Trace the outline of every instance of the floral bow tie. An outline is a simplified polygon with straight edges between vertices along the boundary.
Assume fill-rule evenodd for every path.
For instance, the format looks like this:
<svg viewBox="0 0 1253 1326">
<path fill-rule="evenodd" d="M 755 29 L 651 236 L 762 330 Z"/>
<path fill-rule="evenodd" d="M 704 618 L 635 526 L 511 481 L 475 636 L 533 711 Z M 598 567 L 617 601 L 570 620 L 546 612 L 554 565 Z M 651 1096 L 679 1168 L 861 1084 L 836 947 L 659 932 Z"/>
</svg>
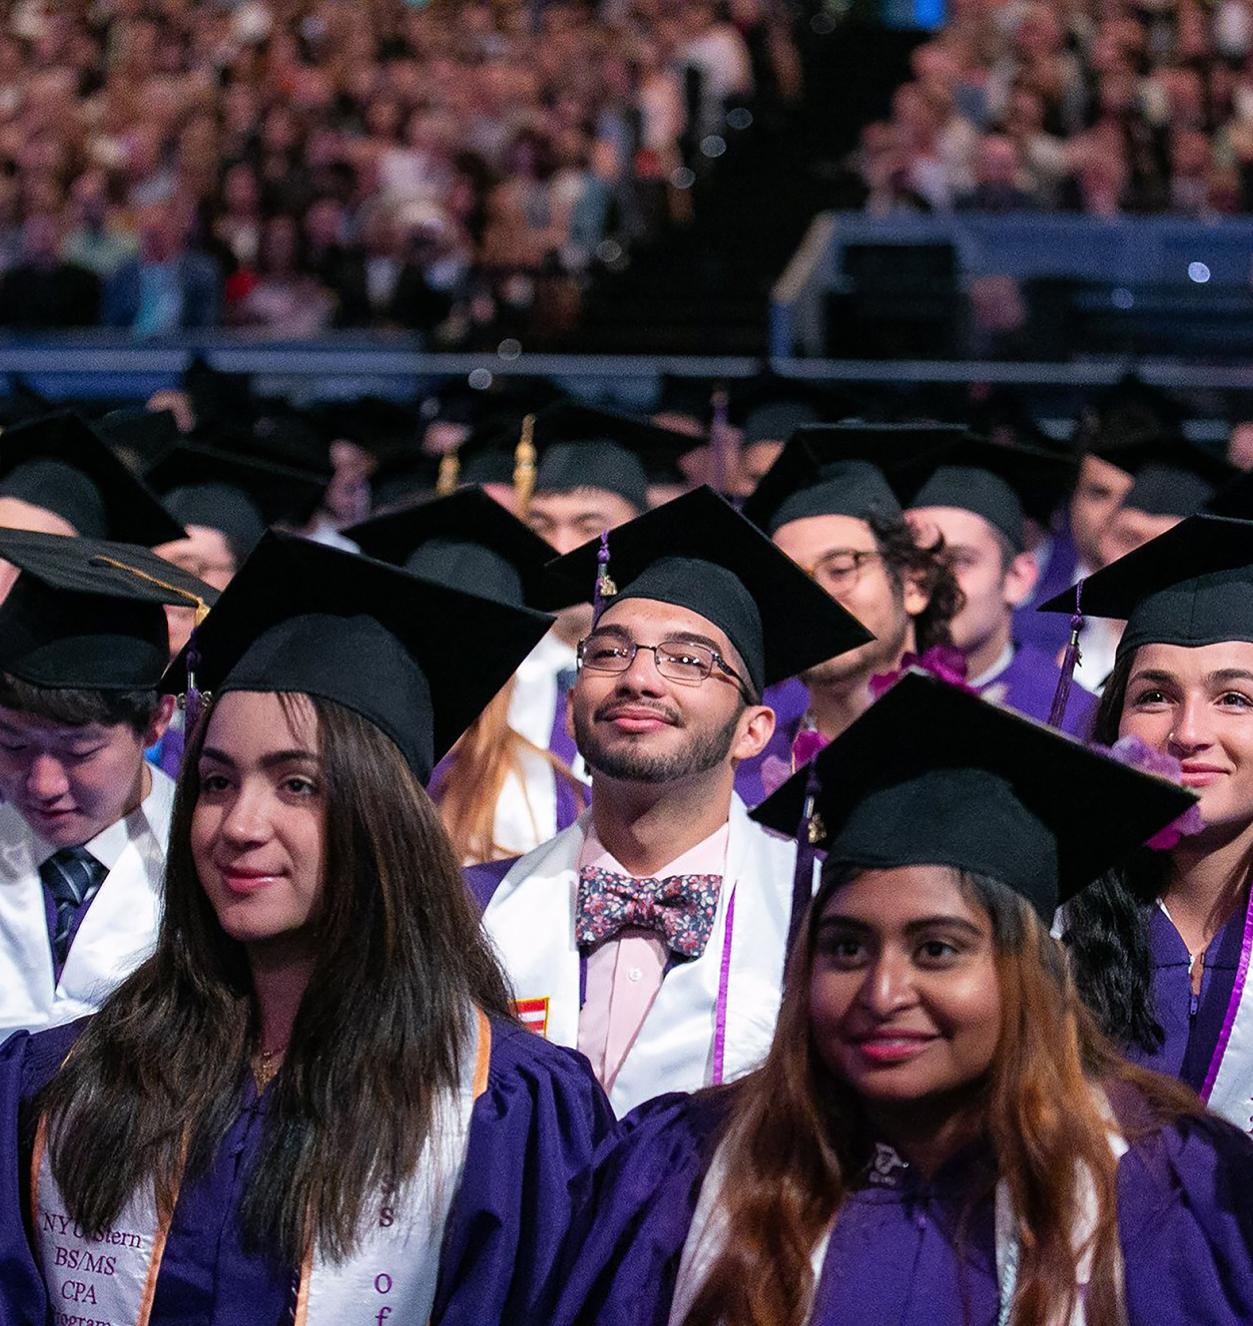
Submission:
<svg viewBox="0 0 1253 1326">
<path fill-rule="evenodd" d="M 681 875 L 640 879 L 589 866 L 580 870 L 575 932 L 579 945 L 593 945 L 616 936 L 624 927 L 639 927 L 656 932 L 674 954 L 687 958 L 699 958 L 706 947 L 714 921 L 722 883 L 721 875 Z"/>
</svg>

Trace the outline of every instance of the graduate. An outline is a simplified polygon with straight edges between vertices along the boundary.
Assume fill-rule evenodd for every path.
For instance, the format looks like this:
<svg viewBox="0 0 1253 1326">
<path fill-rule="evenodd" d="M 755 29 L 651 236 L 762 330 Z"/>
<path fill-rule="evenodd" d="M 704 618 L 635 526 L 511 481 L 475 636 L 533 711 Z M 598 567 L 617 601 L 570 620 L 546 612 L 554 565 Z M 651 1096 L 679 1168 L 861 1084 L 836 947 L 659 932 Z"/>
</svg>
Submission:
<svg viewBox="0 0 1253 1326">
<path fill-rule="evenodd" d="M 479 483 L 505 503 L 557 552 L 564 554 L 647 511 L 650 479 L 671 483 L 683 479 L 676 462 L 696 445 L 692 438 L 618 412 L 600 409 L 565 400 L 556 402 L 521 420 L 517 426 L 472 437 L 457 455 L 459 469 L 442 475 L 442 487 L 450 492 L 456 481 Z M 559 610 L 554 628 L 518 670 L 508 718 L 515 730 L 582 776 L 584 772 L 569 724 L 566 700 L 576 674 L 576 646 L 591 627 L 590 598 Z M 554 823 L 561 829 L 568 807 L 553 805 Z"/>
<path fill-rule="evenodd" d="M 527 1024 L 546 1038 L 584 1051 L 619 1113 L 662 1091 L 731 1080 L 757 1064 L 773 1031 L 789 928 L 811 893 L 811 874 L 797 876 L 795 847 L 754 826 L 733 787 L 736 763 L 759 752 L 771 734 L 774 714 L 760 700 L 764 687 L 821 659 L 862 645 L 865 629 L 710 489 L 704 488 L 674 500 L 553 563 L 549 570 L 558 584 L 599 585 L 600 612 L 579 648 L 580 669 L 571 699 L 574 733 L 593 777 L 590 807 L 575 824 L 520 860 L 474 868 L 467 873 Z"/>
<path fill-rule="evenodd" d="M 1020 642 L 1014 635 L 1014 609 L 1032 593 L 1039 569 L 1026 543 L 1026 510 L 1065 487 L 1072 467 L 1049 453 L 967 437 L 944 447 L 903 472 L 908 517 L 924 545 L 941 539 L 965 601 L 949 625 L 953 643 L 967 658 L 966 684 L 993 700 L 1040 722 L 1048 721 L 1058 678 L 1057 660 L 1034 644 Z M 1095 709 L 1095 697 L 1081 686 L 1073 686 L 1060 727 L 1077 736 L 1087 735 Z"/>
<path fill-rule="evenodd" d="M 866 625 L 875 638 L 859 650 L 811 666 L 801 678 L 785 680 L 766 697 L 778 718 L 774 737 L 758 759 L 743 762 L 737 773 L 737 792 L 754 806 L 817 747 L 841 732 L 872 703 L 871 678 L 898 670 L 904 656 L 952 645 L 950 624 L 961 603 L 961 593 L 938 540 L 924 545 L 907 524 L 893 480 L 901 467 L 965 436 L 956 426 L 911 424 L 873 425 L 851 424 L 799 428 L 743 508 L 745 514 L 814 580 Z"/>
<path fill-rule="evenodd" d="M 810 766 L 757 812 L 780 829 L 802 823 L 828 851 L 820 888 L 790 961 L 786 993 L 771 1051 L 761 1070 L 723 1090 L 661 1098 L 633 1114 L 598 1175 L 596 1217 L 571 1255 L 564 1301 L 554 1319 L 612 1326 L 863 1326 L 923 1322 L 933 1326 L 1144 1326 L 1188 1322 L 1233 1326 L 1253 1319 L 1253 1145 L 1173 1081 L 1126 1064 L 1098 1031 L 1077 995 L 1049 925 L 1057 903 L 1171 821 L 1192 799 L 1178 786 L 1125 766 L 933 677 L 908 674 Z"/>
<path fill-rule="evenodd" d="M 1136 741 L 1180 772 L 1199 797 L 1199 822 L 1168 851 L 1140 853 L 1115 874 L 1068 904 L 1062 925 L 1080 989 L 1109 1034 L 1136 1061 L 1184 1080 L 1215 1110 L 1246 1131 L 1253 1129 L 1253 984 L 1248 979 L 1253 933 L 1250 877 L 1253 872 L 1253 522 L 1197 515 L 1081 583 L 1083 612 L 1127 621 L 1110 681 L 1101 700 L 1094 732 L 1098 742 Z M 1074 608 L 1074 592 L 1050 605 L 1061 612 Z"/>
<path fill-rule="evenodd" d="M 175 808 L 157 949 L 91 1019 L 33 1037 L 19 1033 L 0 1051 L 0 1322 L 93 1321 L 266 1326 L 355 1322 L 546 1323 L 557 1249 L 585 1196 L 592 1153 L 613 1123 L 602 1094 L 579 1058 L 530 1036 L 509 1019 L 505 983 L 478 926 L 449 843 L 423 785 L 434 764 L 547 627 L 548 618 L 424 582 L 396 568 L 271 532 L 236 577 L 165 682 L 207 708 L 193 730 Z"/>
<path fill-rule="evenodd" d="M 37 532 L 0 529 L 0 556 L 21 573 L 0 609 L 0 897 L 0 1038 L 15 1030 L 55 1026 L 90 1013 L 149 954 L 160 913 L 160 890 L 174 789 L 169 777 L 144 762 L 144 749 L 161 737 L 174 705 L 157 690 L 169 656 L 164 605 L 181 602 L 206 609 L 216 596 L 211 588 L 140 547 Z"/>
<path fill-rule="evenodd" d="M 434 770 L 429 788 L 463 864 L 520 857 L 574 822 L 587 802 L 587 787 L 557 755 L 522 736 L 508 724 L 517 679 L 511 677 Z M 396 564 L 419 576 L 514 606 L 553 607 L 555 603 L 541 592 L 544 565 L 552 558 L 550 546 L 480 488 L 472 487 L 432 501 L 408 505 L 348 528 L 345 533 L 368 555 Z"/>
<path fill-rule="evenodd" d="M 0 527 L 131 543 L 149 547 L 186 536 L 186 531 L 151 492 L 110 449 L 109 443 L 79 416 L 70 412 L 60 412 L 5 428 L 0 446 Z M 0 564 L 0 602 L 8 592 L 17 574 L 15 567 Z"/>
<path fill-rule="evenodd" d="M 1080 425 L 1076 435 L 1078 471 L 1068 510 L 1068 525 L 1051 546 L 1046 562 L 1041 549 L 1042 574 L 1034 595 L 1019 609 L 1014 631 L 1024 643 L 1033 643 L 1055 657 L 1060 655 L 1068 639 L 1063 618 L 1035 610 L 1141 542 L 1198 510 L 1237 473 L 1221 459 L 1191 444 L 1165 424 L 1148 419 L 1112 420 Z M 1118 630 L 1095 621 L 1088 626 L 1085 664 L 1079 679 L 1090 689 L 1099 691 L 1110 669 Z"/>
</svg>

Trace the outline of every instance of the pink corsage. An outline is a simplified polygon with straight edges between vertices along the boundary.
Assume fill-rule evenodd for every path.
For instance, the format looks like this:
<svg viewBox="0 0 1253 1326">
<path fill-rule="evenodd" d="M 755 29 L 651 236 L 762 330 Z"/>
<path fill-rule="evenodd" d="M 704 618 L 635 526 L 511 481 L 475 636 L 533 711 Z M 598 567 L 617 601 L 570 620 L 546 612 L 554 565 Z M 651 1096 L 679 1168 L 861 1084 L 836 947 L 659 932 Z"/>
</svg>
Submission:
<svg viewBox="0 0 1253 1326">
<path fill-rule="evenodd" d="M 1120 763 L 1166 779 L 1177 784 L 1182 784 L 1182 767 L 1179 761 L 1167 753 L 1154 749 L 1135 736 L 1121 737 L 1111 748 L 1092 742 L 1091 749 L 1108 755 Z M 1204 824 L 1198 805 L 1194 804 L 1180 816 L 1155 834 L 1145 845 L 1154 851 L 1169 851 L 1178 845 L 1182 837 L 1194 835 L 1202 831 Z"/>
<path fill-rule="evenodd" d="M 876 701 L 910 670 L 921 670 L 952 686 L 972 694 L 978 694 L 974 689 L 966 685 L 967 663 L 964 654 L 953 646 L 936 645 L 925 651 L 921 656 L 911 653 L 904 654 L 900 669 L 888 673 L 874 675 L 868 684 Z"/>
</svg>

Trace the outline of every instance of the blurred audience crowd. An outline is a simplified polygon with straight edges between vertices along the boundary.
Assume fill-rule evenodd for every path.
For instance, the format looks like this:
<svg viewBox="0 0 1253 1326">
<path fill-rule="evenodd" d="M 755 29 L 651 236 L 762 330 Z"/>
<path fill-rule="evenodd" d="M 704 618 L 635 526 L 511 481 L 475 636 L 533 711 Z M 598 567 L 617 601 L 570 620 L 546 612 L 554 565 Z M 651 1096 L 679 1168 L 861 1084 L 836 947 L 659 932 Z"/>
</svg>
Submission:
<svg viewBox="0 0 1253 1326">
<path fill-rule="evenodd" d="M 946 25 L 912 53 L 912 78 L 895 90 L 889 118 L 866 125 L 854 160 L 865 186 L 865 207 L 872 212 L 973 210 L 1007 212 L 1066 210 L 1104 217 L 1127 213 L 1166 213 L 1203 217 L 1253 210 L 1253 7 L 1247 1 L 1128 0 L 950 0 Z"/>
<path fill-rule="evenodd" d="M 425 332 L 435 347 L 494 345 L 501 336 L 570 323 L 588 272 L 682 217 L 703 140 L 751 96 L 760 70 L 781 81 L 795 65 L 786 7 L 763 0 L 605 0 L 602 4 L 521 0 L 101 0 L 80 5 L 20 0 L 0 5 L 0 325 L 29 329 L 100 324 L 145 336 L 225 324 L 278 337 L 305 337 L 333 328 L 395 328 Z"/>
</svg>

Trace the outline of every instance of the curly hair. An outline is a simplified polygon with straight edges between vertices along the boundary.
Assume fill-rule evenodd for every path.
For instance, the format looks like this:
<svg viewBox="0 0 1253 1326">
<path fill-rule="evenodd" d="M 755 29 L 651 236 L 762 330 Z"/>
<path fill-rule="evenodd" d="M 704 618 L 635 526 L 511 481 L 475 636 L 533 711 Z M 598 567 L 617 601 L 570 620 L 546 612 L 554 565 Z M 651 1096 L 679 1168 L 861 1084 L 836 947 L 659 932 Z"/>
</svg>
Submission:
<svg viewBox="0 0 1253 1326">
<path fill-rule="evenodd" d="M 951 623 L 964 604 L 964 597 L 945 554 L 943 537 L 939 537 L 930 545 L 920 545 L 904 516 L 873 513 L 866 517 L 896 589 L 901 590 L 907 577 L 914 579 L 927 598 L 926 606 L 914 620 L 917 650 L 921 653 L 934 646 L 952 644 Z"/>
</svg>

